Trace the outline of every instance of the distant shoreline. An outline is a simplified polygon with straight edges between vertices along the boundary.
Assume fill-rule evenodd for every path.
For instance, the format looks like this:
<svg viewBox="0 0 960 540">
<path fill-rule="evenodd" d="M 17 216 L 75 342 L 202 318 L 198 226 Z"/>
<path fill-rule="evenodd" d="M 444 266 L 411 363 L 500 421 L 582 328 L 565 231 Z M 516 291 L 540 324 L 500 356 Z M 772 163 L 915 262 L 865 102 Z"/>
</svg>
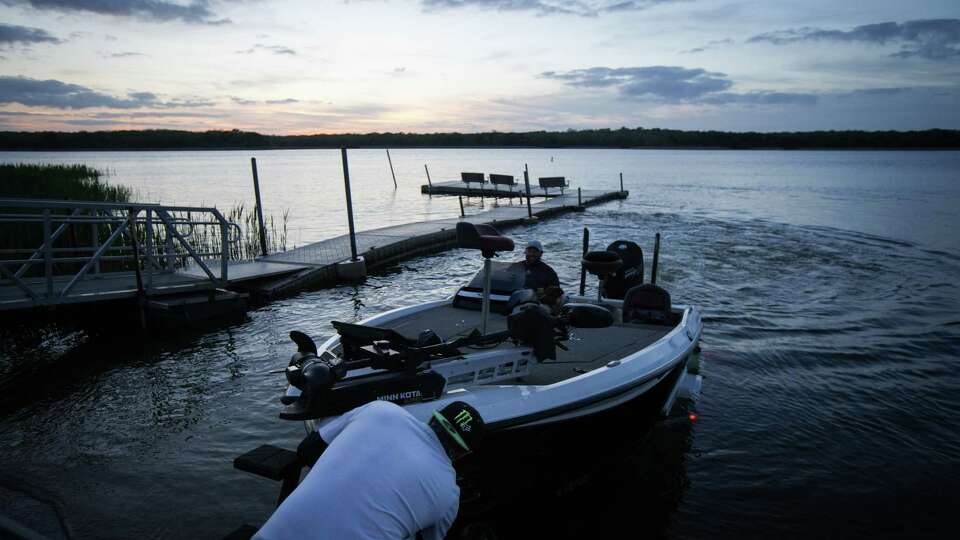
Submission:
<svg viewBox="0 0 960 540">
<path fill-rule="evenodd" d="M 654 128 L 622 128 L 616 129 L 517 132 L 443 133 L 389 133 L 293 135 L 266 135 L 238 130 L 201 132 L 166 130 L 147 130 L 80 132 L 0 132 L 0 151 L 134 151 L 235 150 L 246 151 L 259 150 L 363 148 L 380 149 L 385 148 L 534 149 L 727 150 L 931 150 L 960 149 L 960 130 L 933 129 L 918 131 L 821 131 L 799 132 L 735 132 L 670 130 Z"/>
<path fill-rule="evenodd" d="M 621 147 L 586 146 L 547 147 L 537 146 L 397 146 L 388 147 L 372 146 L 347 146 L 351 150 L 380 150 L 387 148 L 394 150 L 427 149 L 433 150 L 448 149 L 462 150 L 466 149 L 493 150 L 528 149 L 561 150 L 631 150 L 644 151 L 667 150 L 702 151 L 780 151 L 789 152 L 824 151 L 915 151 L 919 152 L 940 151 L 960 151 L 960 147 L 807 147 L 800 148 L 772 147 Z M 176 152 L 195 151 L 199 152 L 226 151 L 260 151 L 339 150 L 340 147 L 325 147 L 305 146 L 303 147 L 174 147 L 156 148 L 152 147 L 134 148 L 111 148 L 101 147 L 79 148 L 0 148 L 0 152 L 22 152 L 27 153 L 56 152 Z"/>
</svg>

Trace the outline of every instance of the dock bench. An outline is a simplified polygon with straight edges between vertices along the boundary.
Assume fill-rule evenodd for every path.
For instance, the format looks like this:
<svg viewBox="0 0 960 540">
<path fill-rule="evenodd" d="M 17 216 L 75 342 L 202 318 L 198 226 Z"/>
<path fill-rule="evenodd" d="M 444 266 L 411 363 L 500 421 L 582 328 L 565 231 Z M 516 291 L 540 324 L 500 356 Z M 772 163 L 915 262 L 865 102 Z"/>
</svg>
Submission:
<svg viewBox="0 0 960 540">
<path fill-rule="evenodd" d="M 549 188 L 560 188 L 562 195 L 564 191 L 564 188 L 570 186 L 566 181 L 565 177 L 539 177 L 539 186 L 544 190 L 544 194 L 547 195 Z"/>
<path fill-rule="evenodd" d="M 485 177 L 484 173 L 468 172 L 461 172 L 461 179 L 467 186 L 468 191 L 466 196 L 470 197 L 470 188 L 472 183 L 476 183 L 480 184 L 480 196 L 483 197 L 483 190 L 485 182 Z"/>
<path fill-rule="evenodd" d="M 493 184 L 494 192 L 498 191 L 498 186 L 502 185 L 507 186 L 507 190 L 512 197 L 513 193 L 513 187 L 517 185 L 517 183 L 513 175 L 494 174 L 492 172 L 489 176 L 490 183 Z"/>
<path fill-rule="evenodd" d="M 485 183 L 485 177 L 484 173 L 466 172 L 461 172 L 461 181 L 469 185 L 471 183 L 477 183 L 481 184 L 481 185 Z"/>
</svg>

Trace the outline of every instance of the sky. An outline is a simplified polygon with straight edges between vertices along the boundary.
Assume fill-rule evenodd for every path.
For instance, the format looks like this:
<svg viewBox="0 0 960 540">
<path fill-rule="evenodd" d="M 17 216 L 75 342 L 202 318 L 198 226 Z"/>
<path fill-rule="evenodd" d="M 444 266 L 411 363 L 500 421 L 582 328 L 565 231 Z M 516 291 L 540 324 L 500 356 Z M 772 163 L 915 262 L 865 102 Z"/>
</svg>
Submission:
<svg viewBox="0 0 960 540">
<path fill-rule="evenodd" d="M 804 131 L 826 129 L 905 130 L 960 127 L 960 0 L 878 0 L 847 2 L 825 0 L 0 0 L 0 130 L 239 129 L 271 134 L 522 131 L 633 127 L 737 131 Z"/>
</svg>

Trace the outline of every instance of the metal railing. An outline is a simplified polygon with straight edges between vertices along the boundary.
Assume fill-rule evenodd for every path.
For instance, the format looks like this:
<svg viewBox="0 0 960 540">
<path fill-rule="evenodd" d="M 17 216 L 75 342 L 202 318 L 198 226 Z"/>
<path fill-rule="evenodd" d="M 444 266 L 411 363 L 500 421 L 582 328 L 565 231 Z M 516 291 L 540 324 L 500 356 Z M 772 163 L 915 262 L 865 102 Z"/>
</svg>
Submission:
<svg viewBox="0 0 960 540">
<path fill-rule="evenodd" d="M 69 301 L 72 292 L 81 281 L 134 272 L 138 290 L 149 293 L 158 275 L 171 274 L 188 265 L 197 265 L 213 286 L 225 285 L 228 278 L 228 263 L 232 254 L 239 251 L 240 229 L 214 208 L 134 203 L 111 203 L 18 199 L 0 199 L 0 285 L 13 285 L 29 298 L 34 305 L 51 305 Z M 208 262 L 218 262 L 220 267 L 217 274 Z"/>
</svg>

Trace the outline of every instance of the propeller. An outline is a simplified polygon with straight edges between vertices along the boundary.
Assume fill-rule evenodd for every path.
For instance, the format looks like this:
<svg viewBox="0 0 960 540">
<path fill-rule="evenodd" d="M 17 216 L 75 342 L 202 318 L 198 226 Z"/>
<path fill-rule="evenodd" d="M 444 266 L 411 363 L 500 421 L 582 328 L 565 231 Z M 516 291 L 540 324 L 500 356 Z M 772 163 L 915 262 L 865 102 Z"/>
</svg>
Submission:
<svg viewBox="0 0 960 540">
<path fill-rule="evenodd" d="M 314 355 L 318 354 L 318 350 L 314 341 L 306 334 L 295 330 L 290 332 L 289 337 L 297 346 L 300 353 L 313 353 Z"/>
</svg>

